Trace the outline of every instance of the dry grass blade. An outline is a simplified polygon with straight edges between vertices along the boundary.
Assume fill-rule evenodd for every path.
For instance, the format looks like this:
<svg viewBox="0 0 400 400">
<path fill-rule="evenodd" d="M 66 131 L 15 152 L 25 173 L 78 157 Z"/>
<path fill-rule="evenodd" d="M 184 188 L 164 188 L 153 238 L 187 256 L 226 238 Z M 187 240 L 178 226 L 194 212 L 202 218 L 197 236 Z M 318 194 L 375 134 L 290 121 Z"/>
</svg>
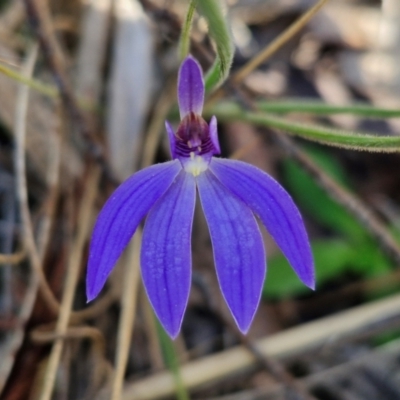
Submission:
<svg viewBox="0 0 400 400">
<path fill-rule="evenodd" d="M 139 278 L 139 259 L 141 240 L 141 232 L 139 228 L 135 235 L 133 243 L 130 245 L 126 261 L 126 272 L 122 303 L 122 313 L 118 333 L 118 347 L 116 357 L 116 370 L 112 395 L 112 400 L 116 400 L 120 399 L 121 395 L 123 379 L 125 371 L 128 353 L 135 315 L 135 308 Z M 142 161 L 142 167 L 149 166 L 154 158 L 160 138 L 160 133 L 162 129 L 164 121 L 173 103 L 170 101 L 172 94 L 175 89 L 175 83 L 167 85 L 159 100 L 155 109 L 155 114 L 149 127 L 145 145 L 144 146 L 144 155 Z"/>
<path fill-rule="evenodd" d="M 76 85 L 78 97 L 83 98 L 93 105 L 97 105 L 103 84 L 102 75 L 102 69 L 106 52 L 107 38 L 111 20 L 110 15 L 112 4 L 112 0 L 91 0 L 85 3 L 85 11 L 82 26 L 82 37 L 79 48 L 77 64 L 77 74 Z"/>
<path fill-rule="evenodd" d="M 137 161 L 140 155 L 141 140 L 146 120 L 145 116 L 150 105 L 154 77 L 153 70 L 154 61 L 152 35 L 148 21 L 138 0 L 115 0 L 114 5 L 115 31 L 110 69 L 110 79 L 108 87 L 108 95 L 109 101 L 106 125 L 107 129 L 107 144 L 109 151 L 109 157 L 112 168 L 118 178 L 123 180 L 130 176 L 138 165 Z"/>
<path fill-rule="evenodd" d="M 109 180 L 115 184 L 119 183 L 118 182 L 110 169 L 102 147 L 98 142 L 91 126 L 88 122 L 86 117 L 83 113 L 71 87 L 63 66 L 65 65 L 63 56 L 54 33 L 51 17 L 47 2 L 35 0 L 24 0 L 28 19 L 36 34 L 43 53 L 57 84 L 60 94 L 62 100 L 66 109 L 75 123 L 87 145 L 88 152 L 93 158 L 102 168 Z"/>
<path fill-rule="evenodd" d="M 65 288 L 61 305 L 55 333 L 57 335 L 64 335 L 68 326 L 74 296 L 78 280 L 80 263 L 84 246 L 91 227 L 93 205 L 97 192 L 100 171 L 98 167 L 94 167 L 90 174 L 89 179 L 80 209 L 78 220 L 80 222 L 77 235 L 68 264 Z M 44 384 L 40 398 L 42 400 L 50 400 L 54 385 L 57 369 L 60 359 L 63 347 L 63 341 L 59 338 L 53 345 L 47 366 L 44 380 Z"/>
<path fill-rule="evenodd" d="M 149 344 L 148 346 L 149 350 L 149 357 L 151 364 L 153 370 L 161 370 L 165 368 L 165 362 L 164 362 L 162 349 L 158 334 L 157 328 L 156 321 L 153 310 L 147 298 L 145 291 L 141 290 L 141 304 L 143 304 L 143 309 L 145 326 L 147 339 Z"/>
<path fill-rule="evenodd" d="M 144 168 L 152 164 L 160 139 L 160 134 L 164 128 L 164 123 L 174 103 L 175 102 L 170 100 L 174 98 L 176 91 L 176 80 L 169 82 L 165 85 L 165 88 L 161 94 L 154 108 L 154 114 L 147 131 L 146 140 L 143 151 L 142 167 Z"/>
<path fill-rule="evenodd" d="M 104 355 L 105 349 L 105 344 L 104 337 L 101 331 L 94 327 L 88 326 L 80 326 L 76 327 L 70 327 L 63 333 L 58 333 L 54 331 L 35 330 L 31 332 L 30 337 L 32 341 L 43 344 L 49 343 L 60 340 L 82 339 L 86 338 L 91 339 L 98 352 L 99 353 Z"/>
<path fill-rule="evenodd" d="M 1 265 L 12 264 L 17 264 L 24 260 L 26 256 L 26 251 L 23 250 L 12 254 L 0 254 L 0 267 Z"/>
<path fill-rule="evenodd" d="M 31 314 L 40 283 L 49 289 L 41 268 L 41 263 L 43 259 L 49 236 L 49 229 L 53 215 L 58 184 L 59 158 L 59 142 L 55 139 L 50 143 L 53 155 L 49 161 L 47 181 L 49 192 L 46 200 L 47 205 L 38 236 L 39 246 L 36 246 L 28 203 L 26 175 L 25 154 L 26 119 L 27 115 L 29 87 L 20 84 L 18 91 L 17 106 L 15 113 L 15 146 L 14 159 L 17 189 L 17 194 L 23 230 L 24 250 L 28 257 L 32 268 L 23 302 L 17 316 L 19 329 L 14 331 L 6 346 L 0 367 L 0 394 L 3 389 L 14 362 L 14 355 L 21 345 L 24 337 L 24 327 Z M 37 46 L 34 46 L 29 53 L 28 59 L 22 72 L 29 78 L 32 76 L 33 68 L 37 55 Z"/>
<path fill-rule="evenodd" d="M 24 148 L 26 128 L 26 119 L 29 95 L 29 89 L 23 85 L 19 86 L 17 106 L 15 114 L 15 119 L 17 122 L 15 133 L 16 139 L 16 148 L 14 154 L 14 159 L 17 187 L 17 195 L 23 226 L 24 242 L 30 241 L 27 236 L 33 236 L 27 197 L 25 158 L 25 153 Z M 24 337 L 24 332 L 22 329 L 15 332 L 8 346 L 9 351 L 5 352 L 6 356 L 2 360 L 0 368 L 0 394 L 3 390 L 8 376 L 11 370 L 14 361 L 13 354 L 20 346 Z M 39 285 L 38 275 L 35 272 L 30 275 L 26 294 L 18 316 L 22 327 L 26 323 L 32 311 Z M 34 46 L 31 50 L 23 70 L 24 74 L 28 77 L 32 76 L 33 71 L 37 56 L 37 46 Z"/>
<path fill-rule="evenodd" d="M 117 299 L 117 295 L 110 290 L 90 306 L 82 310 L 72 312 L 71 317 L 71 323 L 77 323 L 81 322 L 85 320 L 92 319 L 104 313 Z"/>
<path fill-rule="evenodd" d="M 70 327 L 62 334 L 59 334 L 53 330 L 54 328 L 54 324 L 39 328 L 31 332 L 30 336 L 31 340 L 39 344 L 47 344 L 55 341 L 56 343 L 60 341 L 64 343 L 67 340 L 77 340 L 90 339 L 92 346 L 92 353 L 95 358 L 93 369 L 93 373 L 90 385 L 92 388 L 92 393 L 94 394 L 97 388 L 105 384 L 104 379 L 109 380 L 109 378 L 112 374 L 112 368 L 108 361 L 105 358 L 105 352 L 106 346 L 104 337 L 101 331 L 95 327 L 83 325 L 84 326 Z M 90 395 L 86 398 L 92 398 Z"/>
<path fill-rule="evenodd" d="M 57 312 L 59 305 L 47 283 L 46 278 L 42 270 L 41 259 L 37 246 L 35 242 L 34 233 L 28 203 L 28 197 L 26 177 L 25 148 L 26 122 L 26 116 L 27 114 L 29 87 L 21 85 L 19 93 L 15 117 L 15 138 L 16 142 L 15 159 L 15 169 L 17 177 L 17 195 L 20 206 L 20 210 L 23 228 L 24 245 L 27 251 L 32 267 L 39 279 L 39 283 L 40 291 L 44 299 L 52 311 Z M 35 45 L 35 56 L 36 58 L 37 48 Z M 33 62 L 31 67 L 33 70 Z"/>
<path fill-rule="evenodd" d="M 270 57 L 305 26 L 318 11 L 326 4 L 328 0 L 319 0 L 318 3 L 311 8 L 305 13 L 294 23 L 288 28 L 263 50 L 232 76 L 231 81 L 235 84 L 242 82 L 245 77 Z"/>
<path fill-rule="evenodd" d="M 283 357 L 300 353 L 315 347 L 333 343 L 343 337 L 352 335 L 387 319 L 399 316 L 400 302 L 400 294 L 382 300 L 356 307 L 346 311 L 292 328 L 257 341 L 254 344 L 259 353 L 268 357 Z M 248 350 L 245 346 L 236 346 L 220 353 L 205 357 L 199 360 L 193 361 L 183 366 L 181 370 L 183 383 L 189 390 L 212 383 L 246 370 L 255 366 L 257 360 Z M 126 386 L 122 400 L 149 400 L 158 399 L 173 395 L 175 390 L 174 378 L 170 372 L 163 372 Z"/>
<path fill-rule="evenodd" d="M 128 356 L 136 310 L 137 295 L 140 275 L 139 270 L 139 258 L 141 242 L 141 231 L 139 228 L 136 232 L 133 240 L 128 247 L 128 250 L 125 261 L 125 265 L 124 284 L 122 296 L 122 310 L 120 318 L 118 333 L 116 359 L 116 368 L 111 397 L 112 400 L 119 400 L 121 397 L 122 388 Z"/>
<path fill-rule="evenodd" d="M 28 205 L 28 195 L 26 177 L 25 150 L 26 118 L 28 106 L 29 94 L 29 88 L 25 86 L 20 86 L 15 117 L 15 134 L 16 146 L 14 162 L 17 179 L 17 195 L 19 203 L 23 227 L 23 236 L 25 245 L 34 268 L 38 276 L 43 273 L 41 269 L 39 254 L 36 245 L 33 232 L 33 228 Z M 35 60 L 37 56 L 37 46 L 35 46 L 28 61 L 27 70 L 30 76 L 32 73 Z"/>
</svg>

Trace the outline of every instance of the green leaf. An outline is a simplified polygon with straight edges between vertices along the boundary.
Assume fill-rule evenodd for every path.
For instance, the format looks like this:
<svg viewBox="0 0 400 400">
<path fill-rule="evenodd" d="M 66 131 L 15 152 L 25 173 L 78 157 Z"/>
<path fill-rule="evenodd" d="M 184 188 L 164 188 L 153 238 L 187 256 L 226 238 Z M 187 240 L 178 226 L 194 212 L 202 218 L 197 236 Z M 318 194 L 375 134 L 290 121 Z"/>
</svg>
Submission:
<svg viewBox="0 0 400 400">
<path fill-rule="evenodd" d="M 380 136 L 376 134 L 346 131 L 319 125 L 314 125 L 295 122 L 265 113 L 257 112 L 245 111 L 238 105 L 234 103 L 223 102 L 207 110 L 207 113 L 215 114 L 220 121 L 229 121 L 238 120 L 247 122 L 262 126 L 274 128 L 296 135 L 308 140 L 336 147 L 363 151 L 380 152 L 400 152 L 400 136 Z"/>
<path fill-rule="evenodd" d="M 315 181 L 310 175 L 306 172 L 293 160 L 287 159 L 283 162 L 283 174 L 286 184 L 285 186 L 294 197 L 301 209 L 306 211 L 319 223 L 331 229 L 337 233 L 343 234 L 352 239 L 357 240 L 362 240 L 366 235 L 365 230 L 346 209 L 331 198 Z M 330 156 L 328 152 L 312 146 L 307 146 L 304 149 L 311 158 L 330 176 L 343 186 L 347 186 L 344 170 L 334 157 Z"/>
<path fill-rule="evenodd" d="M 200 14 L 204 16 L 208 24 L 209 32 L 216 45 L 217 57 L 215 62 L 205 77 L 205 84 L 207 92 L 214 89 L 224 82 L 228 76 L 233 59 L 234 49 L 227 22 L 223 14 L 220 1 L 216 0 L 202 0 L 197 2 L 197 8 Z"/>
<path fill-rule="evenodd" d="M 350 244 L 343 240 L 336 239 L 324 241 L 316 241 L 312 243 L 312 249 L 315 263 L 317 288 L 327 281 L 335 277 L 346 270 L 352 262 L 355 254 L 354 250 Z M 266 297 L 280 299 L 282 298 L 311 293 L 309 289 L 302 283 L 292 269 L 284 256 L 280 254 L 268 259 L 268 265 L 267 278 L 264 287 L 263 292 Z"/>
<path fill-rule="evenodd" d="M 351 265 L 352 271 L 356 272 L 365 277 L 372 278 L 384 275 L 392 270 L 392 265 L 373 239 L 366 237 L 364 241 L 358 245 L 354 246 L 355 253 Z"/>
<path fill-rule="evenodd" d="M 317 115 L 348 114 L 359 116 L 366 118 L 371 118 L 382 119 L 400 117 L 400 109 L 394 109 L 380 108 L 366 104 L 352 104 L 344 106 L 332 105 L 317 101 L 313 101 L 306 98 L 304 99 L 298 99 L 279 101 L 261 101 L 257 102 L 257 108 L 265 112 L 274 113 L 280 113 L 284 114 L 289 113 L 303 113 Z"/>
<path fill-rule="evenodd" d="M 197 0 L 191 0 L 188 9 L 182 29 L 179 42 L 179 55 L 181 60 L 188 56 L 190 47 L 190 35 L 194 14 L 196 7 Z"/>
<path fill-rule="evenodd" d="M 312 242 L 312 250 L 314 258 L 316 274 L 317 290 L 325 283 L 346 272 L 353 272 L 364 278 L 372 278 L 386 274 L 392 270 L 392 266 L 387 258 L 371 239 L 358 244 L 354 244 L 350 241 L 339 239 L 332 239 L 330 240 L 319 240 Z M 264 286 L 263 293 L 265 297 L 279 299 L 297 296 L 310 293 L 310 291 L 299 279 L 282 253 L 268 259 L 268 267 L 267 278 Z"/>
</svg>

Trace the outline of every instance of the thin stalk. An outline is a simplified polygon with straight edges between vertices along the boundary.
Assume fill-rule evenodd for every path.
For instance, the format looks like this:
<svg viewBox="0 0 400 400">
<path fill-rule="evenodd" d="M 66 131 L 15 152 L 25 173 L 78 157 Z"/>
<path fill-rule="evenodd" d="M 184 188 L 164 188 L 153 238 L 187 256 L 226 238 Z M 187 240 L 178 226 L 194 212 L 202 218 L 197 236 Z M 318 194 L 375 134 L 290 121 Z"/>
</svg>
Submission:
<svg viewBox="0 0 400 400">
<path fill-rule="evenodd" d="M 210 114 L 215 114 L 220 121 L 227 121 L 238 120 L 273 128 L 292 134 L 299 136 L 305 139 L 323 144 L 346 149 L 375 152 L 400 152 L 400 136 L 380 136 L 376 134 L 346 131 L 319 125 L 314 125 L 295 122 L 268 114 L 260 112 L 248 111 L 242 110 L 237 104 L 225 102 L 207 110 Z"/>
<path fill-rule="evenodd" d="M 180 38 L 179 43 L 179 56 L 182 61 L 189 53 L 190 49 L 190 34 L 194 16 L 195 11 L 197 2 L 197 0 L 191 0 L 189 6 L 185 19 L 182 29 Z"/>
<path fill-rule="evenodd" d="M 59 90 L 53 85 L 44 83 L 39 80 L 30 78 L 21 73 L 18 72 L 13 69 L 6 66 L 0 63 L 0 73 L 17 82 L 27 86 L 31 89 L 43 95 L 52 99 L 58 99 L 60 96 Z M 96 107 L 85 99 L 79 98 L 78 103 L 81 108 L 90 111 L 95 111 Z"/>
<path fill-rule="evenodd" d="M 78 219 L 80 222 L 76 239 L 69 259 L 63 296 L 56 326 L 55 334 L 61 336 L 65 335 L 67 331 L 72 309 L 73 301 L 79 277 L 82 253 L 86 240 L 91 228 L 93 204 L 96 197 L 100 174 L 100 170 L 97 166 L 91 171 L 90 180 L 82 202 Z M 51 400 L 52 394 L 56 378 L 57 369 L 60 361 L 64 343 L 63 339 L 59 338 L 53 343 L 46 369 L 45 377 L 40 399 L 43 400 Z"/>
<path fill-rule="evenodd" d="M 136 315 L 137 293 L 139 285 L 140 272 L 139 264 L 139 260 L 141 241 L 141 231 L 139 228 L 135 234 L 133 240 L 129 245 L 124 264 L 125 269 L 123 290 L 121 302 L 122 309 L 119 321 L 117 340 L 117 349 L 115 359 L 115 374 L 112 389 L 111 400 L 119 400 L 121 396 L 125 372 L 129 354 L 134 322 Z"/>
<path fill-rule="evenodd" d="M 39 81 L 35 79 L 30 78 L 23 74 L 18 72 L 11 68 L 7 67 L 3 64 L 0 63 L 0 73 L 19 83 L 21 83 L 27 86 L 31 89 L 35 90 L 44 95 L 51 98 L 59 98 L 59 91 L 55 86 L 46 84 Z"/>
<path fill-rule="evenodd" d="M 180 369 L 179 360 L 177 356 L 175 347 L 173 342 L 168 336 L 164 330 L 161 326 L 157 320 L 157 330 L 159 338 L 166 364 L 168 368 L 171 372 L 173 376 L 175 382 L 176 392 L 176 398 L 179 400 L 189 400 L 189 395 L 183 381 Z"/>
<path fill-rule="evenodd" d="M 380 108 L 367 104 L 332 105 L 317 101 L 312 101 L 305 99 L 295 99 L 297 100 L 273 101 L 260 101 L 256 103 L 257 108 L 262 111 L 273 113 L 285 114 L 288 113 L 300 113 L 316 115 L 349 114 L 367 118 L 375 118 L 379 119 L 394 118 L 400 117 L 400 109 L 396 109 Z"/>
<path fill-rule="evenodd" d="M 230 34 L 227 21 L 223 14 L 220 0 L 202 0 L 197 3 L 197 8 L 200 13 L 207 20 L 210 35 L 215 42 L 216 46 L 217 56 L 215 61 L 205 78 L 205 87 L 208 92 L 214 89 L 223 83 L 228 77 L 234 54 L 234 48 Z"/>
<path fill-rule="evenodd" d="M 245 77 L 269 58 L 303 28 L 322 7 L 326 4 L 328 0 L 320 0 L 288 28 L 281 34 L 277 37 L 263 50 L 255 57 L 253 58 L 232 76 L 232 82 L 235 84 L 242 82 Z"/>
</svg>

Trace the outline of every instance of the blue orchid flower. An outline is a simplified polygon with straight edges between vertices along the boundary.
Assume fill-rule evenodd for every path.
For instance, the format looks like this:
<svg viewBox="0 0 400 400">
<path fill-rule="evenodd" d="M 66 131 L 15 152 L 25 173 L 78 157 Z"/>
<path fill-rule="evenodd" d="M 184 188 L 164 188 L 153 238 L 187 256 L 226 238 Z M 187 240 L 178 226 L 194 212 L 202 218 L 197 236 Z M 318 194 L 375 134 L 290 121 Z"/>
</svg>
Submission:
<svg viewBox="0 0 400 400">
<path fill-rule="evenodd" d="M 217 133 L 217 119 L 212 117 L 209 126 L 201 116 L 204 99 L 204 82 L 201 68 L 195 59 L 189 55 L 182 63 L 178 79 L 178 98 L 181 122 L 176 132 L 166 121 L 173 161 L 155 165 L 137 172 L 118 187 L 108 200 L 98 216 L 91 239 L 87 276 L 87 297 L 89 302 L 99 294 L 116 262 L 142 220 L 147 215 L 143 233 L 141 253 L 141 270 L 144 286 L 151 304 L 160 322 L 171 337 L 175 338 L 179 332 L 189 295 L 191 283 L 191 232 L 197 189 L 209 229 L 213 248 L 215 266 L 222 294 L 240 330 L 247 333 L 258 306 L 266 272 L 266 256 L 262 238 L 255 216 L 259 218 L 276 242 L 303 283 L 314 289 L 314 272 L 313 261 L 307 234 L 299 211 L 286 191 L 271 177 L 259 169 L 244 162 L 215 158 L 220 151 Z"/>
</svg>

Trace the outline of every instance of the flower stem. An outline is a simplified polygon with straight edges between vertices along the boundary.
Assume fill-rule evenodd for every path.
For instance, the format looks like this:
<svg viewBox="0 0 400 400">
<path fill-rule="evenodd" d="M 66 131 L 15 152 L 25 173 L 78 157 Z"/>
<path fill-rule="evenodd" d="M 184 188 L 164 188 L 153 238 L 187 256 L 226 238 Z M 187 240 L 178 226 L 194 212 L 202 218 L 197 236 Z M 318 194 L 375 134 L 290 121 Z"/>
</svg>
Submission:
<svg viewBox="0 0 400 400">
<path fill-rule="evenodd" d="M 262 111 L 282 114 L 291 113 L 303 113 L 317 115 L 348 114 L 359 116 L 366 118 L 372 118 L 383 119 L 400 117 L 400 109 L 380 108 L 371 105 L 365 104 L 334 105 L 325 103 L 318 101 L 312 101 L 305 99 L 297 99 L 295 100 L 273 101 L 263 101 L 257 102 L 257 108 Z"/>
<path fill-rule="evenodd" d="M 189 400 L 189 396 L 186 388 L 183 382 L 179 362 L 174 344 L 162 327 L 156 319 L 157 329 L 158 335 L 167 367 L 171 372 L 174 378 L 176 391 L 176 398 L 179 400 Z"/>
<path fill-rule="evenodd" d="M 179 43 L 179 56 L 182 61 L 189 53 L 190 47 L 190 34 L 193 21 L 194 13 L 196 8 L 197 0 L 191 0 L 189 6 L 185 19 L 182 29 L 180 38 Z"/>
<path fill-rule="evenodd" d="M 207 113 L 211 113 L 217 117 L 220 121 L 225 121 L 240 120 L 272 128 L 302 137 L 302 138 L 323 144 L 341 148 L 363 151 L 380 152 L 400 152 L 400 136 L 383 136 L 378 134 L 348 131 L 318 125 L 306 124 L 292 121 L 259 111 L 248 111 L 244 110 L 238 105 L 232 102 L 224 102 L 208 110 Z"/>
<path fill-rule="evenodd" d="M 197 3 L 197 8 L 201 15 L 203 15 L 207 21 L 210 35 L 216 43 L 217 56 L 213 65 L 205 78 L 205 83 L 206 91 L 211 91 L 223 83 L 227 79 L 232 62 L 234 53 L 234 48 L 230 34 L 227 21 L 224 16 L 222 10 L 221 5 L 219 0 L 202 0 Z"/>
</svg>

